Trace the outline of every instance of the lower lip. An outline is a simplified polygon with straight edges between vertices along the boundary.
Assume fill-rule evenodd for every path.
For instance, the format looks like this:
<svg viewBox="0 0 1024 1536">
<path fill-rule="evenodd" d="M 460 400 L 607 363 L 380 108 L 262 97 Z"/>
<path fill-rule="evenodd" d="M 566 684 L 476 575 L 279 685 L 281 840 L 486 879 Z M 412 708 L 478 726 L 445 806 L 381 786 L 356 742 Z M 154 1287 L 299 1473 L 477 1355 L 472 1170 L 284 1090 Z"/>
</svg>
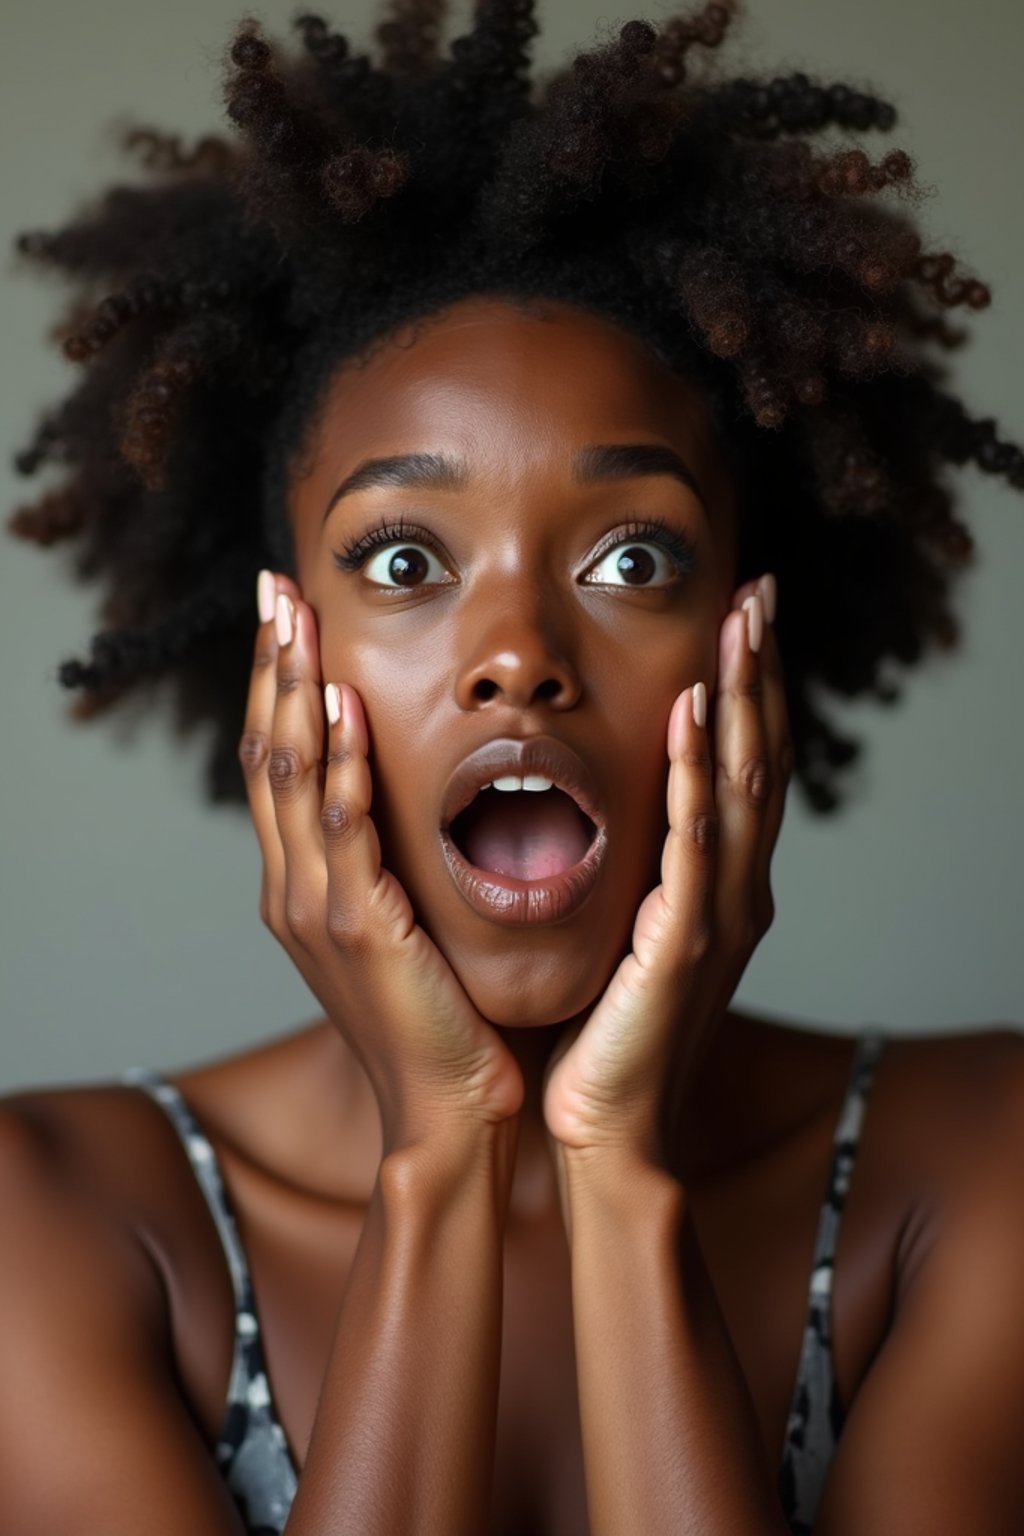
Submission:
<svg viewBox="0 0 1024 1536">
<path fill-rule="evenodd" d="M 449 870 L 462 896 L 473 909 L 492 921 L 514 926 L 558 923 L 574 915 L 588 899 L 598 878 L 606 851 L 607 839 L 603 828 L 599 828 L 585 856 L 579 863 L 556 875 L 534 881 L 521 880 L 509 875 L 477 868 L 467 862 L 444 828 L 441 833 L 442 850 Z"/>
</svg>

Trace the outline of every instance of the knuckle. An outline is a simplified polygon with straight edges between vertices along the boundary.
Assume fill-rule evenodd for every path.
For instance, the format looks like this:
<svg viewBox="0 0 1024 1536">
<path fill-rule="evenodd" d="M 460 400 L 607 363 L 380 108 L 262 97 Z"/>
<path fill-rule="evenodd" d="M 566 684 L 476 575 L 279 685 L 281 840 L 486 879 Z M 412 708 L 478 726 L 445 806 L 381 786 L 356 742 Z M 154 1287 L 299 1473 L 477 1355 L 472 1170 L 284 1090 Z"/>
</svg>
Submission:
<svg viewBox="0 0 1024 1536">
<path fill-rule="evenodd" d="M 276 690 L 279 698 L 287 697 L 296 692 L 301 685 L 302 677 L 300 671 L 295 665 L 282 665 L 278 671 L 276 681 Z"/>
<path fill-rule="evenodd" d="M 710 926 L 706 921 L 698 921 L 691 929 L 688 935 L 687 949 L 688 959 L 691 963 L 704 959 L 711 950 L 713 938 Z"/>
<path fill-rule="evenodd" d="M 321 828 L 325 838 L 335 844 L 343 842 L 351 835 L 357 822 L 347 801 L 332 797 L 324 802 L 320 815 Z"/>
<path fill-rule="evenodd" d="M 252 777 L 261 770 L 268 756 L 268 742 L 265 734 L 256 730 L 246 730 L 241 738 L 238 748 L 238 756 L 240 764 L 246 777 Z"/>
<path fill-rule="evenodd" d="M 268 774 L 271 785 L 275 793 L 286 794 L 294 790 L 303 778 L 303 767 L 301 755 L 292 744 L 280 744 L 273 747 L 270 753 Z"/>
<path fill-rule="evenodd" d="M 687 817 L 681 830 L 684 839 L 688 847 L 703 855 L 710 855 L 717 846 L 719 831 L 718 818 L 713 812 L 701 811 Z"/>
<path fill-rule="evenodd" d="M 685 748 L 682 755 L 682 762 L 686 768 L 691 769 L 706 770 L 710 760 L 708 751 L 706 747 L 699 744 L 697 745 L 690 745 Z"/>
<path fill-rule="evenodd" d="M 332 905 L 327 915 L 327 931 L 332 944 L 351 960 L 365 962 L 369 959 L 372 946 L 372 938 L 364 922 L 359 921 L 352 906 L 337 902 Z"/>
<path fill-rule="evenodd" d="M 347 766 L 352 759 L 353 754 L 350 748 L 342 745 L 335 745 L 329 750 L 327 759 L 328 767 L 332 769 L 342 769 Z"/>
<path fill-rule="evenodd" d="M 276 661 L 276 654 L 273 648 L 266 644 L 262 644 L 257 647 L 254 657 L 254 671 L 261 672 L 273 667 Z"/>
<path fill-rule="evenodd" d="M 755 935 L 758 941 L 765 936 L 772 926 L 775 918 L 775 903 L 772 895 L 769 891 L 757 904 L 754 921 Z"/>
<path fill-rule="evenodd" d="M 288 930 L 296 939 L 302 939 L 311 932 L 315 917 L 311 904 L 305 892 L 294 890 L 287 893 L 285 900 L 285 919 Z"/>
<path fill-rule="evenodd" d="M 763 697 L 763 681 L 759 673 L 755 672 L 752 676 L 737 679 L 730 690 L 736 699 L 743 701 L 748 701 L 759 706 Z"/>
<path fill-rule="evenodd" d="M 761 941 L 769 930 L 774 919 L 774 904 L 770 891 L 762 896 L 752 896 L 748 907 L 738 922 L 736 940 L 740 957 L 746 958 Z"/>
<path fill-rule="evenodd" d="M 743 799 L 753 805 L 763 804 L 769 797 L 772 786 L 772 772 L 766 759 L 758 754 L 745 760 L 741 765 L 735 777 L 734 784 Z"/>
<path fill-rule="evenodd" d="M 265 896 L 260 903 L 260 917 L 265 926 L 276 939 L 281 943 L 286 930 L 286 924 L 280 902 L 271 896 Z"/>
<path fill-rule="evenodd" d="M 745 913 L 738 926 L 737 943 L 740 956 L 748 956 L 761 936 L 753 908 Z"/>
<path fill-rule="evenodd" d="M 346 908 L 338 902 L 334 902 L 329 905 L 326 915 L 326 930 L 329 938 L 337 947 L 343 947 L 347 941 L 349 936 L 348 914 Z"/>
</svg>

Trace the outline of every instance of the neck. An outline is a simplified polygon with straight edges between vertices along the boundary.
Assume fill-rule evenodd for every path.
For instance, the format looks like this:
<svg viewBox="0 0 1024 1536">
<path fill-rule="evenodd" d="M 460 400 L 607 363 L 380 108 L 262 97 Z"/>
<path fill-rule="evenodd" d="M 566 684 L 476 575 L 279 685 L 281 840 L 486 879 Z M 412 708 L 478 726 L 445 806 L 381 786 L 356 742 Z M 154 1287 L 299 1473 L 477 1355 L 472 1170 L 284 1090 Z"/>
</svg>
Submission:
<svg viewBox="0 0 1024 1536">
<path fill-rule="evenodd" d="M 525 1219 L 537 1218 L 558 1209 L 559 1201 L 555 1166 L 543 1115 L 543 1087 L 544 1075 L 557 1042 L 568 1025 L 560 1024 L 525 1027 L 493 1026 L 520 1067 L 524 1084 L 524 1097 L 519 1119 L 519 1132 L 515 1170 L 510 1197 L 510 1217 Z"/>
</svg>

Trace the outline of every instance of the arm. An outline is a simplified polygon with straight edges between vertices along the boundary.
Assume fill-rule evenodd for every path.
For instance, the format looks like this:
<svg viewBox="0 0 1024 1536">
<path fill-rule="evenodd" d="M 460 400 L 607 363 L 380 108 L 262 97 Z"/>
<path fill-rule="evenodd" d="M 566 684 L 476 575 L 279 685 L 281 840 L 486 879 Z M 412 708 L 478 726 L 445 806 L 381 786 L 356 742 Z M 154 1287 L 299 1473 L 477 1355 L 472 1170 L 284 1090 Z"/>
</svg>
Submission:
<svg viewBox="0 0 1024 1536">
<path fill-rule="evenodd" d="M 591 1536 L 675 1536 L 684 1529 L 706 1536 L 785 1536 L 787 1528 L 760 1442 L 752 1405 L 698 1247 L 683 1187 L 657 1166 L 569 1152 L 565 1158 L 579 1398 Z"/>
<path fill-rule="evenodd" d="M 633 945 L 591 1015 L 550 1066 L 544 1090 L 545 1123 L 553 1140 L 570 1246 L 583 1447 L 593 1536 L 673 1536 L 681 1530 L 726 1536 L 782 1536 L 787 1526 L 759 1441 L 751 1401 L 705 1268 L 673 1150 L 704 1043 L 727 1007 L 753 949 L 772 921 L 769 861 L 779 831 L 792 759 L 778 652 L 770 626 L 775 586 L 768 580 L 738 590 L 721 630 L 715 725 L 707 718 L 703 684 L 686 688 L 668 718 L 667 830 L 659 885 L 643 900 L 634 926 Z"/>
<path fill-rule="evenodd" d="M 381 845 L 372 821 L 368 726 L 358 697 L 349 685 L 321 687 L 316 616 L 288 581 L 265 577 L 254 670 L 240 755 L 265 864 L 261 914 L 367 1070 L 381 1113 L 384 1154 L 339 1319 L 307 1459 L 287 1528 L 289 1536 L 335 1533 L 478 1536 L 489 1514 L 500 1358 L 503 1238 L 523 1090 L 520 1070 L 494 1030 L 482 1019 L 415 917 L 409 898 L 381 861 Z"/>
<path fill-rule="evenodd" d="M 515 1128 L 510 1122 L 485 1141 L 419 1146 L 384 1157 L 341 1310 L 308 1455 L 286 1536 L 310 1536 L 326 1532 L 378 1536 L 477 1536 L 486 1528 L 489 1511 L 500 1364 L 503 1237 Z"/>
</svg>

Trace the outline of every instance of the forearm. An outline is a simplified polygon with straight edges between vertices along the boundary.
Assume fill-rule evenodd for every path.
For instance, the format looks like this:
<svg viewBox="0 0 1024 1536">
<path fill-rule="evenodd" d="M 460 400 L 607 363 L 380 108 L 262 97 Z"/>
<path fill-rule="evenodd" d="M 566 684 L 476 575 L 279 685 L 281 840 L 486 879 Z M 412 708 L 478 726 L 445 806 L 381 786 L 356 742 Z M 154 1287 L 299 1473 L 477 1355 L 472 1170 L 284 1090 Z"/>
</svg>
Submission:
<svg viewBox="0 0 1024 1536">
<path fill-rule="evenodd" d="M 654 1168 L 611 1168 L 587 1157 L 572 1161 L 566 1164 L 566 1187 L 571 1220 L 572 1286 L 580 1407 L 591 1536 L 677 1536 L 684 1531 L 713 1536 L 784 1536 L 787 1528 L 765 1460 L 749 1395 L 699 1249 L 683 1189 L 670 1175 Z"/>
<path fill-rule="evenodd" d="M 514 1125 L 508 1123 L 459 1146 L 421 1146 L 388 1155 L 382 1163 L 341 1310 L 306 1464 L 286 1531 L 288 1536 L 392 1536 L 400 1530 L 404 1536 L 481 1536 L 489 1511 L 500 1360 L 503 1237 Z"/>
</svg>

